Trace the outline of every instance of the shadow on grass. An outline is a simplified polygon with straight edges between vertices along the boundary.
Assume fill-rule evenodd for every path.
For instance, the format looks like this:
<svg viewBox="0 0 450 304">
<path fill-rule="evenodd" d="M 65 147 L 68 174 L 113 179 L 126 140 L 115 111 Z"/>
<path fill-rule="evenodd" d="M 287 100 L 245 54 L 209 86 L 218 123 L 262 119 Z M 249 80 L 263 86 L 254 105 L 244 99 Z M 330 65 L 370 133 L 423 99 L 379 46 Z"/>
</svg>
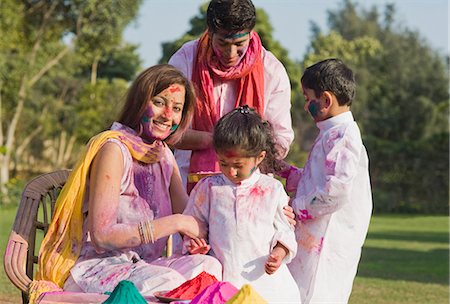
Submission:
<svg viewBox="0 0 450 304">
<path fill-rule="evenodd" d="M 367 237 L 369 239 L 374 239 L 378 240 L 382 239 L 387 240 L 410 241 L 416 242 L 439 243 L 449 243 L 449 234 L 444 232 L 430 232 L 408 231 L 409 232 L 401 231 L 389 231 L 388 233 L 374 232 L 370 232 Z"/>
<path fill-rule="evenodd" d="M 361 261 L 359 265 L 358 272 L 358 277 L 378 278 L 392 280 L 401 280 L 425 283 L 432 283 L 448 285 L 449 279 L 449 249 L 436 249 L 428 251 L 420 251 L 400 249 L 377 248 L 364 246 L 363 249 Z"/>
</svg>

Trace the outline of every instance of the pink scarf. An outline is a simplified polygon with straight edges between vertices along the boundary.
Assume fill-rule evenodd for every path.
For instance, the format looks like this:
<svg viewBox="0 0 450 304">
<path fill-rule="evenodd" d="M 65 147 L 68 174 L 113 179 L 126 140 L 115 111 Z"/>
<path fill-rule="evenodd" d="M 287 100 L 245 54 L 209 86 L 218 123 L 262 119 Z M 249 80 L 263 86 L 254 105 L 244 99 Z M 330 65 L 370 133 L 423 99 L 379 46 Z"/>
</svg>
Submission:
<svg viewBox="0 0 450 304">
<path fill-rule="evenodd" d="M 220 117 L 216 110 L 216 101 L 213 93 L 214 85 L 212 75 L 224 80 L 231 80 L 236 79 L 238 82 L 236 98 L 234 102 L 234 107 L 245 105 L 254 108 L 263 116 L 264 106 L 264 69 L 262 55 L 262 46 L 261 41 L 257 33 L 253 31 L 250 34 L 250 39 L 249 46 L 244 56 L 238 65 L 224 70 L 213 51 L 208 33 L 206 32 L 201 36 L 198 42 L 198 48 L 193 69 L 192 80 L 196 89 L 197 96 L 195 113 L 192 125 L 193 130 L 198 130 L 212 132 L 214 125 Z M 189 172 L 193 174 L 208 172 L 219 172 L 219 165 L 213 148 L 209 149 L 193 151 L 191 156 Z"/>
</svg>

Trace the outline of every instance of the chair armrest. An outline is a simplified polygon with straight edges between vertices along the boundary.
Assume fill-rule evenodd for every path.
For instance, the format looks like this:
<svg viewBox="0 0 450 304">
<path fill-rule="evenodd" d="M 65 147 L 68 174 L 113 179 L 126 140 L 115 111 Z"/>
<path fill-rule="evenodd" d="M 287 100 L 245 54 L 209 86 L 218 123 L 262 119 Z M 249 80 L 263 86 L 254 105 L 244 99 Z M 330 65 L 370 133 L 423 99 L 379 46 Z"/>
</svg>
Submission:
<svg viewBox="0 0 450 304">
<path fill-rule="evenodd" d="M 4 265 L 5 271 L 7 275 L 13 284 L 18 288 L 24 292 L 28 292 L 28 287 L 32 280 L 26 273 L 26 265 L 28 249 L 28 243 L 22 236 L 18 234 L 14 231 L 12 231 L 9 237 L 4 256 Z"/>
</svg>

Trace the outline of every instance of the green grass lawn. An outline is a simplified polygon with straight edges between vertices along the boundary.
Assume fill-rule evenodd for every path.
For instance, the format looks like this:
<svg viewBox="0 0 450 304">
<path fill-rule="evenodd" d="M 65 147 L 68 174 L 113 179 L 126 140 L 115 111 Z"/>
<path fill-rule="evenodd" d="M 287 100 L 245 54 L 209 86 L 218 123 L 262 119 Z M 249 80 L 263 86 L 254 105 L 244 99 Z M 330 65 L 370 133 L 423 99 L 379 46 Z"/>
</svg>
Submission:
<svg viewBox="0 0 450 304">
<path fill-rule="evenodd" d="M 379 215 L 373 217 L 369 230 L 369 234 L 364 247 L 361 261 L 350 300 L 350 304 L 381 304 L 394 303 L 398 304 L 423 303 L 449 303 L 449 218 L 445 216 L 429 216 Z M 3 257 L 7 240 L 15 215 L 15 208 L 0 208 L 0 251 L 3 266 Z M 21 303 L 20 292 L 12 285 L 1 267 L 0 276 L 0 303 Z"/>
</svg>

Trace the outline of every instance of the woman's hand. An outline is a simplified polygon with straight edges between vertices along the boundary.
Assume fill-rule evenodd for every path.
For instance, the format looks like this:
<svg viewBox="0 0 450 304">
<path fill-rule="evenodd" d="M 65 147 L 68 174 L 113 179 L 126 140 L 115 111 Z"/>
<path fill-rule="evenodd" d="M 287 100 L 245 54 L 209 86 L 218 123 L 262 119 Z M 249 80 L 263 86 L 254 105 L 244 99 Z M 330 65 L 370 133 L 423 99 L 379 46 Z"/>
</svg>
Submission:
<svg viewBox="0 0 450 304">
<path fill-rule="evenodd" d="M 283 207 L 283 212 L 286 217 L 288 221 L 291 225 L 291 227 L 295 227 L 296 223 L 295 218 L 295 214 L 292 207 L 288 205 L 284 206 L 286 207 Z"/>
<path fill-rule="evenodd" d="M 189 245 L 187 245 L 187 249 L 190 254 L 206 254 L 208 253 L 210 249 L 210 245 L 208 245 L 205 239 L 201 238 L 202 239 L 196 238 L 195 239 L 191 239 Z"/>
</svg>

